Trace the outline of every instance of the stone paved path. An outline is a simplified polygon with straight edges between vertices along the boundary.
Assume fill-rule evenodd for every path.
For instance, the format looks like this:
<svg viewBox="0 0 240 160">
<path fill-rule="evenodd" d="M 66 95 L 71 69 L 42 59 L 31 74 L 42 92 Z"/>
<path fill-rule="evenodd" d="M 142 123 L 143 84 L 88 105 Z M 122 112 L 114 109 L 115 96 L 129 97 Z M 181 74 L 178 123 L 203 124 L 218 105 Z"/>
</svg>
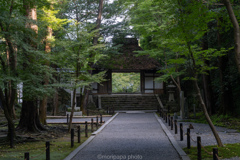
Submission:
<svg viewBox="0 0 240 160">
<path fill-rule="evenodd" d="M 121 113 L 110 123 L 85 147 L 72 159 L 75 160 L 180 160 L 180 158 L 176 151 L 171 144 L 161 127 L 153 113 Z"/>
</svg>

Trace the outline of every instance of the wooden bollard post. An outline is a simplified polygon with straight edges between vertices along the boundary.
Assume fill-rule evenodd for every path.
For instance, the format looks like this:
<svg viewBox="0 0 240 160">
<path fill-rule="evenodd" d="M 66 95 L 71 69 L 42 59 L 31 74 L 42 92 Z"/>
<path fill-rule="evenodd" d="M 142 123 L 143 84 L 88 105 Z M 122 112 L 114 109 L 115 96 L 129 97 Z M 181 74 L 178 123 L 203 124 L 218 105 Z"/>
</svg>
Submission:
<svg viewBox="0 0 240 160">
<path fill-rule="evenodd" d="M 46 160 L 50 160 L 50 142 L 48 140 L 46 143 Z"/>
<path fill-rule="evenodd" d="M 201 156 L 201 138 L 199 135 L 197 138 L 197 151 L 198 149 L 197 156 L 197 160 L 201 160 L 202 159 Z"/>
<path fill-rule="evenodd" d="M 81 143 L 81 129 L 79 124 L 78 129 L 78 143 Z"/>
<path fill-rule="evenodd" d="M 115 111 L 114 106 L 113 107 L 113 111 L 112 115 L 114 115 Z"/>
<path fill-rule="evenodd" d="M 175 130 L 175 134 L 179 133 L 178 132 L 177 125 L 177 120 L 174 120 Z"/>
<path fill-rule="evenodd" d="M 167 113 L 165 113 L 165 123 L 167 123 Z"/>
<path fill-rule="evenodd" d="M 75 146 L 74 145 L 74 129 L 71 129 L 71 147 Z"/>
<path fill-rule="evenodd" d="M 91 118 L 91 132 L 93 132 L 93 118 Z"/>
<path fill-rule="evenodd" d="M 87 116 L 89 116 L 89 109 L 87 109 Z"/>
<path fill-rule="evenodd" d="M 168 126 L 172 125 L 169 123 L 171 122 L 170 115 L 168 115 Z"/>
<path fill-rule="evenodd" d="M 190 149 L 191 148 L 190 139 L 190 128 L 187 128 L 187 148 Z"/>
<path fill-rule="evenodd" d="M 180 141 L 183 141 L 183 125 L 184 124 L 180 123 Z"/>
<path fill-rule="evenodd" d="M 24 155 L 24 160 L 29 160 L 29 152 L 25 152 Z"/>
<path fill-rule="evenodd" d="M 69 114 L 67 114 L 67 125 L 69 122 Z"/>
<path fill-rule="evenodd" d="M 102 120 L 102 114 L 100 114 L 100 123 L 104 122 Z"/>
<path fill-rule="evenodd" d="M 98 116 L 96 116 L 96 129 L 98 129 Z"/>
<path fill-rule="evenodd" d="M 171 117 L 171 130 L 173 130 L 173 117 Z"/>
<path fill-rule="evenodd" d="M 219 160 L 218 157 L 218 148 L 213 148 L 213 160 Z"/>
<path fill-rule="evenodd" d="M 85 137 L 88 137 L 88 124 L 86 120 L 85 123 Z"/>
</svg>

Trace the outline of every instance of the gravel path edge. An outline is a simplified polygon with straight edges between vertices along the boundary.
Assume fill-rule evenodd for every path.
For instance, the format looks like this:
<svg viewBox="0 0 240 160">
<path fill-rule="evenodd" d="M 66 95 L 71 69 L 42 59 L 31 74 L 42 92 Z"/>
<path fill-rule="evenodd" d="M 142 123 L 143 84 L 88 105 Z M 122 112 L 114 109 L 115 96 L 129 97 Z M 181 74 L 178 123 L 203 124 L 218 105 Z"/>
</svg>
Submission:
<svg viewBox="0 0 240 160">
<path fill-rule="evenodd" d="M 155 112 L 154 114 L 157 120 L 160 124 L 163 130 L 167 136 L 169 140 L 182 159 L 183 160 L 190 160 L 190 159 L 187 155 L 182 149 L 177 142 L 173 136 L 162 121 Z"/>
</svg>

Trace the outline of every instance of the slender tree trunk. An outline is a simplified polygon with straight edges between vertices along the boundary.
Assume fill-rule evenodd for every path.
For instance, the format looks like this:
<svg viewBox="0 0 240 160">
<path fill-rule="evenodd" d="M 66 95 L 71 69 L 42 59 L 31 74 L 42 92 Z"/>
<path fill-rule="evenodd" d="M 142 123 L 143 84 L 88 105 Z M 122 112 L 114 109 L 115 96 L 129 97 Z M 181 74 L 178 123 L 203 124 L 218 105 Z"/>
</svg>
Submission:
<svg viewBox="0 0 240 160">
<path fill-rule="evenodd" d="M 104 0 L 99 0 L 98 14 L 96 22 L 96 26 L 95 29 L 98 30 L 100 29 L 101 21 L 102 14 L 103 8 L 103 4 Z M 86 89 L 84 92 L 83 108 L 84 113 L 85 113 L 87 108 L 88 102 L 88 97 L 90 93 L 90 92 L 91 91 Z M 99 34 L 93 37 L 93 44 L 96 45 L 98 44 Z M 91 62 L 90 66 L 93 67 L 93 65 Z M 88 72 L 90 72 L 90 74 L 92 74 L 92 70 Z"/>
<path fill-rule="evenodd" d="M 72 125 L 72 121 L 75 107 L 76 101 L 75 99 L 76 95 L 76 88 L 74 88 L 73 92 L 73 96 L 71 109 L 73 109 L 71 111 L 69 124 L 68 129 L 69 133 L 71 131 Z"/>
<path fill-rule="evenodd" d="M 42 100 L 40 101 L 39 114 L 39 119 L 42 124 L 46 125 L 47 124 L 46 121 L 46 117 L 47 103 L 47 98 L 49 97 L 45 96 L 44 96 Z"/>
<path fill-rule="evenodd" d="M 221 102 L 220 107 L 221 105 L 220 112 L 220 113 L 227 114 L 229 111 L 229 113 L 233 113 L 234 111 L 234 103 L 232 91 L 232 87 L 228 81 L 229 81 L 227 77 L 226 76 L 228 73 L 228 69 L 227 71 L 228 66 L 228 62 L 229 60 L 227 55 L 224 56 L 220 57 L 219 58 L 219 69 L 220 87 L 221 91 L 220 94 L 220 98 Z"/>
<path fill-rule="evenodd" d="M 76 101 L 76 85 L 78 82 L 78 80 L 77 81 L 76 79 L 74 86 L 75 84 L 73 92 L 72 104 L 71 108 L 72 108 L 70 116 L 70 120 L 68 128 L 69 133 L 70 132 L 72 127 L 72 121 L 75 107 Z M 76 68 L 77 66 L 77 69 L 75 73 L 76 77 L 77 80 L 78 78 L 79 76 L 80 67 L 79 62 L 79 51 L 78 53 L 78 57 L 76 61 L 77 63 Z"/>
<path fill-rule="evenodd" d="M 228 55 L 225 55 L 218 58 L 219 73 L 220 87 L 220 108 L 219 112 L 223 114 L 226 114 L 229 110 L 231 114 L 232 113 L 233 113 L 234 102 L 233 97 L 232 91 L 232 87 L 228 81 L 229 81 L 227 77 L 226 76 L 228 73 L 228 67 L 229 60 Z M 221 28 L 219 25 L 219 19 L 217 25 L 218 29 L 217 33 L 218 47 L 219 51 L 221 47 L 221 36 L 220 32 Z M 220 18 L 220 21 L 222 21 L 222 18 Z"/>
<path fill-rule="evenodd" d="M 230 0 L 223 0 L 223 2 L 228 12 L 228 14 L 233 25 L 234 33 L 235 49 L 235 58 L 238 71 L 240 74 L 240 35 L 239 24 L 237 19 L 234 13 Z"/>
<path fill-rule="evenodd" d="M 209 114 L 211 115 L 215 113 L 215 110 L 213 106 L 214 102 L 213 104 L 213 93 L 212 89 L 211 84 L 210 74 L 207 75 L 205 74 L 202 75 L 203 81 L 203 85 L 205 96 L 206 104 L 208 111 Z"/>
<path fill-rule="evenodd" d="M 201 92 L 198 85 L 197 80 L 197 76 L 195 76 L 196 81 L 195 79 L 194 82 L 194 87 L 197 92 L 197 97 L 199 101 L 203 111 L 206 119 L 213 133 L 219 147 L 223 147 L 223 145 L 219 136 L 215 128 L 215 127 L 212 122 L 210 118 L 205 104 L 201 95 Z"/>
<path fill-rule="evenodd" d="M 193 70 L 193 78 L 195 78 L 194 83 L 194 88 L 197 94 L 197 97 L 199 101 L 203 111 L 206 119 L 212 131 L 217 142 L 219 147 L 223 147 L 223 145 L 219 136 L 210 118 L 205 104 L 203 98 L 201 94 L 200 88 L 199 88 L 197 80 L 198 80 L 198 79 L 195 68 L 196 68 L 196 62 L 189 42 L 187 42 L 187 46 L 189 51 L 190 57 L 192 59 L 193 67 L 192 66 Z"/>
<path fill-rule="evenodd" d="M 214 103 L 213 98 L 213 91 L 211 86 L 211 82 L 210 71 L 205 71 L 208 73 L 202 75 L 203 81 L 204 97 L 206 102 L 205 103 L 208 110 L 209 115 L 212 115 L 213 113 L 213 109 L 214 111 L 213 106 Z M 208 48 L 207 34 L 205 33 L 204 37 L 203 35 L 202 46 L 202 50 L 207 50 Z M 210 61 L 206 60 L 204 62 L 206 66 L 209 66 Z"/>
<path fill-rule="evenodd" d="M 83 113 L 86 113 L 87 109 L 88 101 L 89 93 L 90 91 L 85 88 L 84 91 L 83 106 L 82 104 L 83 108 Z"/>
<path fill-rule="evenodd" d="M 98 29 L 96 30 L 100 29 L 101 21 L 102 13 L 103 5 L 103 1 L 105 0 L 99 0 L 98 15 L 96 23 L 96 28 L 94 29 Z M 99 35 L 98 35 L 94 37 L 93 40 L 93 44 L 96 45 L 97 45 L 98 41 Z"/>
<path fill-rule="evenodd" d="M 7 83 L 7 82 L 4 83 L 5 89 L 4 94 L 1 89 L 1 95 L 0 97 L 2 100 L 4 108 L 4 113 L 6 118 L 8 122 L 8 139 L 15 138 L 15 129 L 13 119 L 12 120 L 14 113 L 13 115 L 13 110 L 14 108 L 16 95 L 17 91 L 16 87 L 17 85 L 15 81 L 11 80 Z M 9 36 L 6 36 L 6 41 L 8 48 L 8 59 L 7 66 L 3 67 L 3 71 L 4 71 L 6 75 L 14 76 L 15 77 L 17 76 L 16 69 L 16 54 L 17 54 L 11 41 Z M 9 71 L 5 68 L 10 68 L 10 71 Z M 10 137 L 10 135 L 13 135 L 13 137 Z"/>
<path fill-rule="evenodd" d="M 14 123 L 13 121 L 14 111 L 13 113 L 14 108 L 17 89 L 16 89 L 17 84 L 15 80 L 11 80 L 18 76 L 17 75 L 16 63 L 17 61 L 17 50 L 15 50 L 14 45 L 14 41 L 12 40 L 11 33 L 9 30 L 11 23 L 6 23 L 4 26 L 4 22 L 0 21 L 1 32 L 2 31 L 3 32 L 2 37 L 6 42 L 6 55 L 3 52 L 0 56 L 0 60 L 1 70 L 4 75 L 5 76 L 13 78 L 7 81 L 3 81 L 3 87 L 1 84 L 0 93 L 0 100 L 2 104 L 4 112 L 4 114 L 7 120 L 8 124 L 8 139 L 10 140 L 14 140 L 16 136 Z M 10 3 L 9 9 L 9 13 L 5 13 L 9 15 L 9 20 L 12 18 L 12 14 L 14 5 L 14 1 L 13 0 L 8 2 Z M 6 60 L 2 57 L 6 56 L 7 59 Z M 14 146 L 9 146 L 12 147 Z"/>
<path fill-rule="evenodd" d="M 52 112 L 54 116 L 56 116 L 58 112 L 58 100 L 59 102 L 58 90 L 59 89 L 55 88 L 55 91 L 53 99 L 53 112 Z"/>
<path fill-rule="evenodd" d="M 46 117 L 47 105 L 47 101 L 48 97 L 46 94 L 41 101 L 40 103 L 39 114 L 40 122 L 45 125 L 47 124 L 46 121 Z M 46 37 L 45 52 L 47 54 L 49 54 L 51 51 L 51 46 L 50 41 L 52 37 L 52 29 L 51 27 L 47 27 L 47 33 L 48 33 Z M 45 86 L 49 84 L 49 81 L 47 75 L 45 75 L 45 79 L 44 84 Z M 49 62 L 46 62 L 46 65 L 49 66 Z"/>
<path fill-rule="evenodd" d="M 13 120 L 10 111 L 11 113 L 10 106 L 9 108 L 10 104 L 7 102 L 6 101 L 5 97 L 4 99 L 4 95 L 1 88 L 0 91 L 0 97 L 2 104 L 4 112 L 4 114 L 7 120 L 8 124 L 8 137 L 9 141 L 11 138 L 11 134 L 13 135 L 12 139 L 13 137 L 15 140 L 16 135 L 15 132 L 15 128 Z"/>
</svg>

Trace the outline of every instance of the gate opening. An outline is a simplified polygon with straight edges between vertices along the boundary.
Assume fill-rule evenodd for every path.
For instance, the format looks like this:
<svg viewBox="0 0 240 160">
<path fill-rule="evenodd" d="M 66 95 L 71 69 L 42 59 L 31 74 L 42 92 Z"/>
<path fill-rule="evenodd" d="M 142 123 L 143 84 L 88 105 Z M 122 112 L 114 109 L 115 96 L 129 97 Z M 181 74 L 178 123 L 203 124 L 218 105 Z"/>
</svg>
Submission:
<svg viewBox="0 0 240 160">
<path fill-rule="evenodd" d="M 112 93 L 139 93 L 141 92 L 140 83 L 140 73 L 112 73 Z"/>
</svg>

